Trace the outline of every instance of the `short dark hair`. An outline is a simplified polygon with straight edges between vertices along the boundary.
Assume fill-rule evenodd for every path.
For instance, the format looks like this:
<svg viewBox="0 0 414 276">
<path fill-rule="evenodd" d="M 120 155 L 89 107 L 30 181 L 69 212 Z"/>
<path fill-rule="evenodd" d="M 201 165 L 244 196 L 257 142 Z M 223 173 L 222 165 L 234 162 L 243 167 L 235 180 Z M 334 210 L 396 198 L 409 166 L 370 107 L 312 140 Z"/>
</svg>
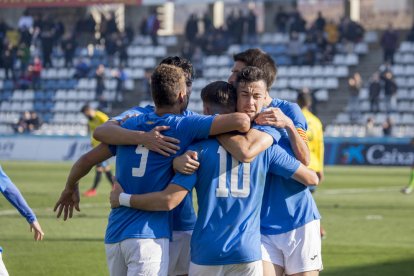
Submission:
<svg viewBox="0 0 414 276">
<path fill-rule="evenodd" d="M 165 58 L 160 62 L 160 66 L 162 64 L 167 64 L 176 66 L 182 69 L 186 75 L 187 81 L 192 81 L 194 78 L 194 73 L 193 66 L 191 62 L 185 58 L 177 56 L 170 56 Z"/>
<path fill-rule="evenodd" d="M 89 103 L 87 103 L 83 105 L 80 110 L 81 113 L 85 113 L 87 110 L 91 109 L 91 107 Z"/>
<path fill-rule="evenodd" d="M 312 102 L 312 98 L 310 94 L 311 93 L 299 92 L 297 98 L 297 104 L 298 104 L 300 108 L 309 107 L 311 106 Z"/>
<path fill-rule="evenodd" d="M 175 105 L 177 102 L 177 98 L 180 91 L 185 91 L 185 79 L 183 71 L 181 68 L 171 65 L 166 64 L 162 64 L 156 67 L 151 77 L 151 91 L 152 97 L 156 107 L 171 106 Z"/>
<path fill-rule="evenodd" d="M 235 89 L 230 83 L 223 81 L 216 81 L 211 83 L 204 87 L 201 91 L 201 97 L 204 103 L 208 103 L 217 106 L 222 109 L 226 109 L 230 111 L 235 111 L 236 107 L 237 99 L 237 94 Z"/>
<path fill-rule="evenodd" d="M 260 81 L 264 81 L 266 84 L 266 75 L 264 71 L 257 67 L 252 66 L 248 66 L 244 68 L 237 74 L 236 85 L 237 88 L 240 83 L 248 83 Z"/>
<path fill-rule="evenodd" d="M 243 52 L 233 55 L 233 59 L 236 63 L 237 61 L 245 63 L 246 66 L 252 66 L 260 68 L 261 70 L 265 72 L 266 77 L 265 82 L 269 91 L 271 87 L 276 78 L 277 74 L 277 67 L 274 61 L 270 55 L 260 49 L 256 48 L 252 48 Z"/>
</svg>

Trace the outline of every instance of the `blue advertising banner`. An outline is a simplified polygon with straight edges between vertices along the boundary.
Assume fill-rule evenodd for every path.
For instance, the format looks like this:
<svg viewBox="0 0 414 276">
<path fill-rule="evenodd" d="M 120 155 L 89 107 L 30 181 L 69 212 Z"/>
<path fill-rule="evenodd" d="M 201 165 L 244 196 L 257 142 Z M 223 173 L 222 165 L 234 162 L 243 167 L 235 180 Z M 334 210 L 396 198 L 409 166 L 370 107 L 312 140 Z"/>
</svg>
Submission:
<svg viewBox="0 0 414 276">
<path fill-rule="evenodd" d="M 413 145 L 410 144 L 411 139 L 407 138 L 331 138 L 327 137 L 325 140 L 325 165 L 362 165 L 385 166 L 411 166 L 414 162 L 414 150 Z"/>
</svg>

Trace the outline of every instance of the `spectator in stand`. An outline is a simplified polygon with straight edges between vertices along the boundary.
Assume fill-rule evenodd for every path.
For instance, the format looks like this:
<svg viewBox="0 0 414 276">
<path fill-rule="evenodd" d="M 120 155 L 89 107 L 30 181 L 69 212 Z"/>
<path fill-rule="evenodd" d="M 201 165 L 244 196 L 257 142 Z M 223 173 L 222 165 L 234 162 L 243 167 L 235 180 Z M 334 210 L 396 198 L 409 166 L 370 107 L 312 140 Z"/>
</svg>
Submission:
<svg viewBox="0 0 414 276">
<path fill-rule="evenodd" d="M 83 58 L 76 64 L 75 68 L 75 72 L 73 77 L 76 79 L 84 78 L 88 77 L 88 75 L 90 71 L 90 65 L 87 60 Z"/>
<path fill-rule="evenodd" d="M 257 43 L 257 17 L 253 9 L 250 9 L 248 14 L 247 17 L 247 36 L 246 43 L 253 45 Z"/>
<path fill-rule="evenodd" d="M 26 9 L 23 13 L 18 22 L 18 27 L 19 29 L 23 29 L 25 28 L 29 30 L 33 28 L 34 21 L 32 16 L 30 15 L 28 10 Z"/>
<path fill-rule="evenodd" d="M 360 115 L 359 100 L 359 93 L 362 86 L 362 80 L 360 75 L 357 71 L 348 79 L 349 99 L 349 103 L 348 108 L 350 116 L 351 122 L 355 122 L 359 119 Z"/>
<path fill-rule="evenodd" d="M 33 89 L 40 89 L 41 87 L 41 73 L 43 69 L 41 61 L 39 57 L 35 57 L 32 65 L 29 65 L 28 70 L 29 71 L 32 83 Z"/>
<path fill-rule="evenodd" d="M 365 136 L 368 137 L 376 136 L 375 130 L 375 126 L 374 119 L 372 117 L 368 117 L 367 120 L 365 127 Z"/>
<path fill-rule="evenodd" d="M 64 53 L 65 67 L 72 67 L 73 65 L 73 58 L 75 54 L 77 47 L 77 41 L 75 38 L 74 34 L 69 34 L 65 36 L 61 43 L 61 47 Z"/>
<path fill-rule="evenodd" d="M 59 45 L 65 32 L 65 27 L 63 23 L 59 20 L 60 21 L 55 22 L 53 27 L 54 29 L 54 43 Z"/>
<path fill-rule="evenodd" d="M 302 43 L 299 39 L 299 36 L 297 32 L 292 32 L 290 35 L 290 39 L 288 43 L 288 53 L 291 59 L 292 66 L 293 65 L 299 65 L 301 64 L 300 57 L 302 53 Z"/>
<path fill-rule="evenodd" d="M 157 12 L 155 8 L 154 8 L 149 16 L 147 20 L 147 32 L 151 37 L 152 43 L 154 46 L 158 46 L 158 34 L 157 34 L 160 27 L 160 22 L 157 17 Z"/>
<path fill-rule="evenodd" d="M 382 126 L 383 131 L 383 135 L 387 137 L 390 136 L 392 136 L 393 122 L 389 116 L 388 116 Z"/>
<path fill-rule="evenodd" d="M 324 29 L 326 37 L 328 43 L 332 44 L 336 44 L 338 42 L 339 38 L 339 34 L 338 27 L 333 20 L 329 20 L 326 24 Z"/>
<path fill-rule="evenodd" d="M 13 127 L 14 131 L 19 134 L 27 133 L 29 130 L 28 125 L 29 121 L 31 118 L 30 112 L 28 111 L 26 111 L 22 113 L 18 121 Z"/>
<path fill-rule="evenodd" d="M 383 34 L 381 38 L 381 46 L 383 49 L 383 56 L 384 62 L 390 62 L 393 66 L 394 62 L 394 55 L 398 47 L 399 36 L 398 32 L 394 30 L 392 23 L 389 23 L 387 29 Z"/>
<path fill-rule="evenodd" d="M 119 102 L 122 102 L 123 98 L 123 94 L 125 90 L 125 81 L 126 81 L 128 77 L 122 65 L 118 68 L 118 70 L 113 71 L 113 75 L 116 80 L 116 89 L 115 100 Z"/>
<path fill-rule="evenodd" d="M 31 132 L 38 130 L 39 130 L 43 122 L 42 121 L 38 115 L 35 111 L 31 111 L 30 114 L 30 118 L 27 122 L 28 131 Z"/>
<path fill-rule="evenodd" d="M 322 32 L 325 30 L 326 22 L 325 18 L 323 17 L 321 12 L 319 10 L 318 14 L 317 19 L 316 19 L 314 24 L 317 31 Z"/>
<path fill-rule="evenodd" d="M 396 111 L 397 101 L 396 96 L 398 87 L 394 79 L 392 72 L 388 71 L 386 71 L 383 75 L 384 86 L 385 106 L 385 107 L 387 114 Z"/>
<path fill-rule="evenodd" d="M 380 76 L 379 72 L 375 72 L 372 76 L 370 81 L 369 88 L 370 112 L 376 113 L 380 111 L 379 103 L 381 88 Z"/>
<path fill-rule="evenodd" d="M 113 13 L 111 13 L 106 23 L 106 28 L 103 34 L 105 38 L 106 37 L 109 36 L 115 33 L 116 35 L 119 31 L 116 21 L 115 14 Z"/>
<path fill-rule="evenodd" d="M 191 45 L 194 45 L 196 39 L 199 32 L 198 27 L 198 22 L 195 14 L 193 12 L 188 19 L 186 23 L 185 30 L 185 34 L 186 40 L 190 42 Z"/>
<path fill-rule="evenodd" d="M 303 18 L 299 11 L 296 9 L 291 13 L 289 21 L 290 22 L 289 29 L 289 33 L 295 32 L 298 33 L 305 33 L 306 31 L 306 22 Z"/>
<path fill-rule="evenodd" d="M 213 30 L 214 28 L 213 26 L 211 17 L 208 12 L 205 12 L 202 19 L 204 28 L 204 33 L 207 33 Z"/>
<path fill-rule="evenodd" d="M 274 19 L 274 23 L 276 27 L 276 31 L 278 32 L 285 33 L 287 32 L 287 24 L 289 17 L 287 13 L 284 10 L 283 6 L 279 6 L 278 9 L 277 13 L 275 15 Z"/>
<path fill-rule="evenodd" d="M 31 32 L 28 28 L 24 27 L 25 28 L 19 29 L 20 36 L 20 40 L 19 44 L 31 45 L 32 44 L 32 40 L 33 36 Z"/>
<path fill-rule="evenodd" d="M 117 35 L 116 33 L 112 33 L 112 34 L 105 38 L 105 49 L 107 56 L 108 64 L 111 68 L 114 64 L 114 55 L 116 54 L 117 50 Z"/>
<path fill-rule="evenodd" d="M 116 41 L 116 50 L 118 53 L 120 66 L 127 66 L 128 60 L 128 53 L 127 49 L 129 44 L 129 40 L 125 33 L 120 33 Z"/>
<path fill-rule="evenodd" d="M 14 46 L 13 48 L 12 44 L 8 44 L 3 54 L 2 53 L 3 66 L 5 70 L 5 76 L 6 80 L 10 79 L 10 78 L 14 81 L 16 80 L 16 76 L 14 68 L 16 56 Z"/>
<path fill-rule="evenodd" d="M 26 71 L 28 66 L 30 62 L 31 57 L 30 48 L 25 42 L 21 42 L 23 43 L 20 43 L 17 52 L 17 56 L 20 61 L 20 72 L 22 73 Z"/>
<path fill-rule="evenodd" d="M 105 89 L 105 66 L 102 64 L 100 64 L 97 68 L 95 74 L 96 84 L 96 88 L 95 93 L 96 91 L 95 98 L 95 99 L 99 101 L 99 104 L 98 109 L 104 110 L 107 106 L 107 103 L 103 93 Z"/>
<path fill-rule="evenodd" d="M 17 81 L 17 87 L 22 90 L 24 90 L 32 88 L 33 86 L 31 72 L 30 72 L 27 70 L 21 72 L 18 80 Z"/>
<path fill-rule="evenodd" d="M 55 40 L 55 31 L 53 22 L 51 18 L 48 18 L 45 22 L 41 31 L 40 34 L 41 45 L 43 62 L 44 67 L 47 68 L 53 66 L 52 64 L 51 55 L 52 53 Z"/>
</svg>

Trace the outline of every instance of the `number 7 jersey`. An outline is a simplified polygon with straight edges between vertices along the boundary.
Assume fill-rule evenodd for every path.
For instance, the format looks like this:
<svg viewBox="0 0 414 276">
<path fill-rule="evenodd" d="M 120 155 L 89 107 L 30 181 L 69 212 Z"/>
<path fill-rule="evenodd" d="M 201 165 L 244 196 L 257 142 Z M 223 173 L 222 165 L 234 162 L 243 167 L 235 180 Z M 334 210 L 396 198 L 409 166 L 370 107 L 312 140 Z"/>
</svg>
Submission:
<svg viewBox="0 0 414 276">
<path fill-rule="evenodd" d="M 236 160 L 220 146 L 216 139 L 201 141 L 189 147 L 190 150 L 197 151 L 200 166 L 196 173 L 190 176 L 178 174 L 173 178 L 172 183 L 179 185 L 190 191 L 194 187 L 196 188 L 199 208 L 197 221 L 193 233 L 191 243 L 191 262 L 200 265 L 220 265 L 235 264 L 256 261 L 261 259 L 260 242 L 260 211 L 266 176 L 268 172 L 280 175 L 289 178 L 295 173 L 299 166 L 299 162 L 276 144 L 260 154 L 250 163 L 241 163 Z"/>
</svg>

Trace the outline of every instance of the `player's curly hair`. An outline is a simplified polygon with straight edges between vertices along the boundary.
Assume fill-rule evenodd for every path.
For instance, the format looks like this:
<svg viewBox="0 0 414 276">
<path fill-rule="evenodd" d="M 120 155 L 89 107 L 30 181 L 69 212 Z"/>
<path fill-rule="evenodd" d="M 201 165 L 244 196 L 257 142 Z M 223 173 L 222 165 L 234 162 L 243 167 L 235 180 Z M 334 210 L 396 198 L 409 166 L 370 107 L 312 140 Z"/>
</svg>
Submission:
<svg viewBox="0 0 414 276">
<path fill-rule="evenodd" d="M 264 72 L 266 76 L 266 84 L 269 91 L 271 87 L 276 78 L 277 74 L 277 67 L 274 61 L 270 55 L 260 49 L 256 48 L 252 48 L 243 52 L 233 55 L 233 59 L 236 63 L 237 61 L 242 62 L 247 66 L 252 66 L 260 68 Z"/>
<path fill-rule="evenodd" d="M 151 77 L 151 92 L 152 96 L 155 106 L 159 107 L 172 106 L 176 104 L 178 96 L 181 91 L 185 91 L 185 79 L 183 70 L 181 68 L 171 65 L 166 64 L 162 64 L 157 66 L 153 73 Z"/>
</svg>

